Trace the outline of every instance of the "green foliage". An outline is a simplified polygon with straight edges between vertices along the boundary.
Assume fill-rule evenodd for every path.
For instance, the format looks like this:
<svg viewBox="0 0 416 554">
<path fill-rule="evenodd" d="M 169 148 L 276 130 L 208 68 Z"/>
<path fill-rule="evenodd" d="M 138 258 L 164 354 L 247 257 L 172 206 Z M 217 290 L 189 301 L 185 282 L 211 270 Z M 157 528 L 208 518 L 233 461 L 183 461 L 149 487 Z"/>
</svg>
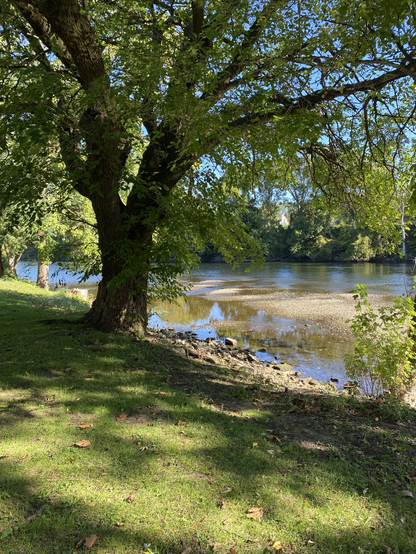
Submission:
<svg viewBox="0 0 416 554">
<path fill-rule="evenodd" d="M 386 390 L 396 396 L 403 394 L 414 372 L 412 362 L 415 358 L 414 347 L 415 311 L 413 299 L 409 296 L 396 298 L 393 306 L 383 307 L 378 310 L 374 309 L 369 302 L 367 289 L 365 285 L 355 285 L 354 298 L 357 302 L 356 306 L 357 314 L 351 322 L 351 328 L 355 341 L 354 354 L 345 356 L 346 376 L 358 381 L 365 394 L 379 396 Z"/>
<path fill-rule="evenodd" d="M 272 0 L 265 2 L 196 2 L 90 1 L 87 10 L 76 0 L 58 3 L 47 0 L 33 4 L 0 0 L 1 23 L 0 36 L 0 143 L 2 168 L 1 197 L 16 204 L 27 219 L 40 225 L 46 210 L 52 209 L 43 193 L 48 186 L 53 190 L 55 207 L 67 201 L 74 189 L 94 205 L 104 290 L 140 274 L 129 297 L 147 293 L 146 276 L 157 294 L 176 294 L 175 272 L 188 271 L 196 262 L 196 252 L 212 242 L 227 261 L 235 263 L 249 256 L 258 261 L 260 251 L 275 257 L 283 232 L 276 226 L 250 235 L 244 226 L 241 208 L 251 188 L 278 185 L 302 201 L 304 180 L 308 199 L 324 192 L 337 206 L 346 206 L 375 230 L 389 234 L 396 230 L 395 181 L 380 161 L 395 158 L 394 139 L 413 118 L 414 13 L 405 1 L 396 9 L 369 9 L 370 3 L 339 0 L 295 3 Z M 324 232 L 326 217 L 322 211 L 316 219 L 312 216 L 285 238 L 285 248 L 291 255 L 328 259 L 337 247 L 335 239 Z M 94 246 L 85 258 L 91 272 L 97 272 Z M 212 174 L 226 177 L 224 191 L 212 183 Z M 197 166 L 199 185 L 192 185 Z M 127 306 L 119 306 L 121 322 Z M 311 174 L 312 188 L 304 177 Z M 237 178 L 229 180 L 227 170 Z M 366 245 L 356 245 L 359 253 Z"/>
<path fill-rule="evenodd" d="M 347 248 L 346 253 L 346 257 L 350 259 L 357 260 L 367 260 L 373 257 L 375 253 L 372 247 L 371 242 L 371 238 L 367 235 L 363 235 L 359 232 L 357 239 Z"/>
</svg>

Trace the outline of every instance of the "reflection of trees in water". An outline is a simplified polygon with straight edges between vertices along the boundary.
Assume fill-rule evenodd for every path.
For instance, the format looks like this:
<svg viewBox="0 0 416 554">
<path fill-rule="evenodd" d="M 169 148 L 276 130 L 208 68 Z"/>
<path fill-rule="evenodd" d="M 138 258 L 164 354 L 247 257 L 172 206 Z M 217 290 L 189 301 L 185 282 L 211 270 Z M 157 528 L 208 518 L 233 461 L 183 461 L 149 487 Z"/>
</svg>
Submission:
<svg viewBox="0 0 416 554">
<path fill-rule="evenodd" d="M 314 360 L 318 357 L 328 361 L 339 361 L 349 349 L 350 344 L 342 342 L 336 337 L 312 328 L 299 327 L 285 328 L 284 324 L 290 322 L 272 316 L 261 310 L 256 309 L 237 301 L 214 301 L 203 296 L 195 295 L 189 295 L 187 303 L 181 299 L 178 305 L 167 302 L 161 302 L 155 307 L 161 314 L 162 320 L 171 325 L 187 326 L 223 322 L 220 326 L 215 326 L 216 333 L 220 337 L 231 336 L 237 339 L 241 346 L 248 346 L 255 349 L 266 348 L 269 353 L 286 359 L 295 357 L 308 361 Z"/>
<path fill-rule="evenodd" d="M 248 326 L 253 322 L 269 323 L 273 321 L 273 317 L 260 310 L 255 309 L 245 305 L 238 301 L 216 301 L 197 295 L 190 295 L 187 302 L 180 300 L 179 305 L 167 302 L 159 302 L 153 309 L 160 313 L 163 320 L 170 324 L 187 325 L 208 323 L 211 321 L 239 321 Z"/>
</svg>

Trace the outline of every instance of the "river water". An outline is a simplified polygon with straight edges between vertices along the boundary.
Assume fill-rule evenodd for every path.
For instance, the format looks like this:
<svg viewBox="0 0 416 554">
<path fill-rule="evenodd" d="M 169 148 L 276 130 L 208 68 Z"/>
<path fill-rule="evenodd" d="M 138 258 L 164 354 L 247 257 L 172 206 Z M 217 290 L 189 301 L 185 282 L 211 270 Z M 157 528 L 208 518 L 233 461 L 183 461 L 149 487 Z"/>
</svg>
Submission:
<svg viewBox="0 0 416 554">
<path fill-rule="evenodd" d="M 193 288 L 187 295 L 187 301 L 180 300 L 177 306 L 161 301 L 154 307 L 158 315 L 151 317 L 151 324 L 162 328 L 169 326 L 182 331 L 191 330 L 201 338 L 212 336 L 222 340 L 227 336 L 237 339 L 239 344 L 254 349 L 259 357 L 266 361 L 274 358 L 290 364 L 297 370 L 308 376 L 325 381 L 333 377 L 345 383 L 344 355 L 352 352 L 353 344 L 351 339 L 329 331 L 323 326 L 305 323 L 306 321 L 273 316 L 265 309 L 256 309 L 252 304 L 245 302 L 241 297 L 258 295 L 259 299 L 274 292 L 305 293 L 349 293 L 356 284 L 366 284 L 370 293 L 383 295 L 387 302 L 393 297 L 409 293 L 413 283 L 414 264 L 337 263 L 296 263 L 273 262 L 265 264 L 262 269 L 246 273 L 243 266 L 236 270 L 225 264 L 203 264 L 183 282 L 192 284 Z M 227 292 L 222 300 L 217 294 Z"/>
<path fill-rule="evenodd" d="M 246 295 L 258 295 L 259 299 L 273 292 L 308 293 L 328 293 L 337 294 L 350 292 L 357 283 L 366 284 L 370 293 L 383 295 L 387 299 L 409 293 L 413 282 L 414 265 L 387 263 L 296 263 L 272 262 L 264 264 L 263 269 L 247 272 L 245 265 L 234 271 L 228 264 L 202 264 L 192 275 L 180 280 L 185 284 L 190 283 L 194 287 L 187 295 L 187 301 L 179 300 L 178 305 L 159 301 L 153 308 L 155 312 L 149 323 L 156 328 L 172 327 L 178 330 L 194 332 L 200 338 L 212 336 L 222 340 L 227 336 L 236 338 L 240 344 L 254 349 L 260 358 L 267 360 L 275 358 L 290 364 L 297 370 L 317 379 L 326 380 L 335 376 L 342 383 L 345 379 L 343 357 L 352 350 L 352 341 L 317 325 L 309 325 L 303 321 L 273 316 L 267 310 L 255 308 L 241 299 Z M 57 266 L 53 265 L 50 270 L 52 287 L 60 279 L 65 281 L 68 286 L 78 286 L 77 278 L 61 272 L 54 276 Z M 29 264 L 19 264 L 19 276 L 35 280 L 37 268 Z M 97 276 L 82 286 L 90 288 L 96 284 Z M 230 291 L 222 298 L 215 294 Z"/>
</svg>

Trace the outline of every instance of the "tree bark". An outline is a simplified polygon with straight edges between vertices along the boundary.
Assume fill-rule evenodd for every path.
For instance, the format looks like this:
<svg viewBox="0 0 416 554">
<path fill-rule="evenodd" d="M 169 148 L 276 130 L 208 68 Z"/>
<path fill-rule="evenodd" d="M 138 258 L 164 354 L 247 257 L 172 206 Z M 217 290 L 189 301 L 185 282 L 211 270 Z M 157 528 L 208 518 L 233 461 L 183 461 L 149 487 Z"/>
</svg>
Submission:
<svg viewBox="0 0 416 554">
<path fill-rule="evenodd" d="M 4 244 L 0 243 L 0 278 L 3 277 L 5 271 L 3 263 L 3 259 L 2 258 L 3 254 L 2 249 L 3 251 L 3 245 Z"/>
<path fill-rule="evenodd" d="M 7 247 L 6 249 L 6 254 L 8 265 L 9 268 L 13 275 L 17 277 L 17 267 L 20 260 L 24 252 L 24 250 L 23 250 L 19 253 L 16 255 L 14 255 L 7 250 Z"/>
<path fill-rule="evenodd" d="M 50 264 L 42 262 L 39 258 L 38 261 L 38 265 L 37 280 L 36 285 L 41 288 L 47 290 L 49 289 L 49 265 Z"/>
</svg>

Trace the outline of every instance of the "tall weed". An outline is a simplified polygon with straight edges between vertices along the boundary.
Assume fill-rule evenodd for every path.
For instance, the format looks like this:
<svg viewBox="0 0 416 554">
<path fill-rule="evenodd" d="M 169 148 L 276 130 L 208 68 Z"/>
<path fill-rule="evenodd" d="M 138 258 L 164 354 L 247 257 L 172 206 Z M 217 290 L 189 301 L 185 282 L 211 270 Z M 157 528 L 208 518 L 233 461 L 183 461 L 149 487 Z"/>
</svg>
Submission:
<svg viewBox="0 0 416 554">
<path fill-rule="evenodd" d="M 346 375 L 358 382 L 364 393 L 373 396 L 378 396 L 386 390 L 396 396 L 401 396 L 405 391 L 415 370 L 412 362 L 415 358 L 414 347 L 415 311 L 413 299 L 409 296 L 398 297 L 394 299 L 394 305 L 374 309 L 369 300 L 366 285 L 356 285 L 356 289 L 352 291 L 357 302 L 355 307 L 357 314 L 350 322 L 353 335 L 355 340 L 354 353 L 345 357 Z"/>
</svg>

